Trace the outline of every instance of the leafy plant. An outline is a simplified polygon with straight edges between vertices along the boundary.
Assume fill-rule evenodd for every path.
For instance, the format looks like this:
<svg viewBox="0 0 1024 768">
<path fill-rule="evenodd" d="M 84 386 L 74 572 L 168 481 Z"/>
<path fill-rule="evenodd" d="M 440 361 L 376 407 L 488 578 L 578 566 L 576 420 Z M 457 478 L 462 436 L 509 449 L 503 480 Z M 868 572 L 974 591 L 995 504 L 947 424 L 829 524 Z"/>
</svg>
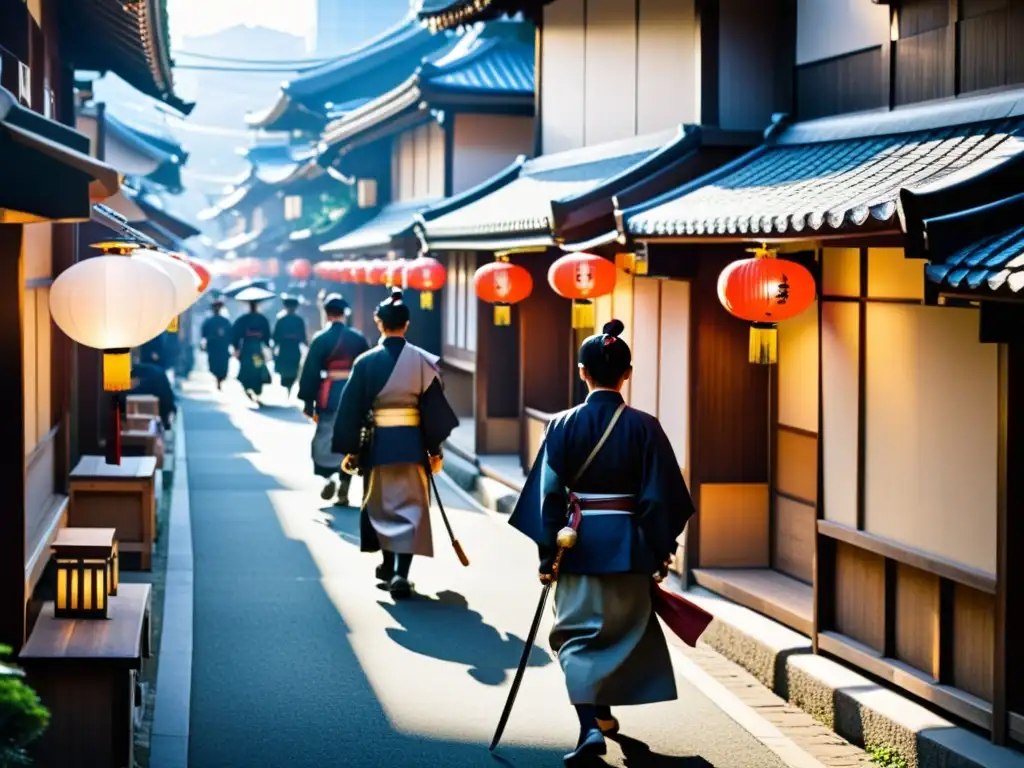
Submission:
<svg viewBox="0 0 1024 768">
<path fill-rule="evenodd" d="M 31 764 L 26 748 L 41 735 L 49 724 L 50 714 L 40 701 L 34 690 L 24 682 L 22 670 L 5 662 L 12 652 L 9 646 L 0 645 L 0 768 Z"/>
<path fill-rule="evenodd" d="M 869 746 L 868 750 L 871 754 L 873 763 L 883 768 L 909 768 L 909 764 L 906 758 L 893 748 L 887 745 L 876 745 L 874 746 Z"/>
</svg>

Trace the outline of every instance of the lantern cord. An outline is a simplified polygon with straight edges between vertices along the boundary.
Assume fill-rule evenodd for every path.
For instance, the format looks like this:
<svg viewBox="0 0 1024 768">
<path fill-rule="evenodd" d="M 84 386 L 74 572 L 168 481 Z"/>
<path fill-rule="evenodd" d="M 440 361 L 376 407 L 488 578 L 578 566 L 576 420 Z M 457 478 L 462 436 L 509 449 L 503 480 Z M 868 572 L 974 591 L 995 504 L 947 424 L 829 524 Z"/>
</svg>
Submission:
<svg viewBox="0 0 1024 768">
<path fill-rule="evenodd" d="M 775 364 L 777 360 L 777 325 L 768 323 L 755 323 L 751 325 L 749 340 L 749 362 L 756 364 Z"/>
<path fill-rule="evenodd" d="M 120 465 L 121 461 L 121 396 L 118 392 L 111 395 L 111 405 L 106 446 L 106 464 Z"/>
</svg>

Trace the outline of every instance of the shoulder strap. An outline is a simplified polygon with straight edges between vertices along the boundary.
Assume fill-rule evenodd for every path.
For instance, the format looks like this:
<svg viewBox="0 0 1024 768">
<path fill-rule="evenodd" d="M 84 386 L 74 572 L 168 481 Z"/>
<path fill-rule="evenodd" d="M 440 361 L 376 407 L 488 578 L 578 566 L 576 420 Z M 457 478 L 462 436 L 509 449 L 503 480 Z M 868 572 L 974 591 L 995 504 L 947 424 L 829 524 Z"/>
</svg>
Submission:
<svg viewBox="0 0 1024 768">
<path fill-rule="evenodd" d="M 573 477 L 572 484 L 576 484 L 590 466 L 605 444 L 626 407 L 625 403 L 621 403 L 617 408 L 604 432 L 583 464 Z"/>
</svg>

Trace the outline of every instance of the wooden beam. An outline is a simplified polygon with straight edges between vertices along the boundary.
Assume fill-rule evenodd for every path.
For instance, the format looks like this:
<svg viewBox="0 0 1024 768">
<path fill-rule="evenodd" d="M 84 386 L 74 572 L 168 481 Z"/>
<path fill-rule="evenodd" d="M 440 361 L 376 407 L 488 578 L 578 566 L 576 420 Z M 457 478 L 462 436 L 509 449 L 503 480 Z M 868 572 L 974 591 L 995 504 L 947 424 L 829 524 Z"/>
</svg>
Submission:
<svg viewBox="0 0 1024 768">
<path fill-rule="evenodd" d="M 993 716 L 992 738 L 996 743 L 1005 744 L 1010 736 L 1010 712 L 1021 713 L 1023 707 L 1024 665 L 1019 650 L 1024 639 L 1024 629 L 1019 621 L 1011 621 L 1014 606 L 1024 597 L 1024 559 L 1014 550 L 1024 535 L 1024 480 L 1019 469 L 1024 461 L 1024 341 L 1019 337 L 1015 341 L 999 345 L 998 473 L 997 518 L 997 561 Z"/>
<path fill-rule="evenodd" d="M 857 433 L 856 516 L 857 530 L 865 530 L 866 505 L 866 404 L 867 400 L 866 383 L 866 324 L 868 285 L 868 248 L 859 248 L 860 298 L 858 313 L 858 364 L 857 373 L 858 395 Z"/>
<path fill-rule="evenodd" d="M 0 225 L 0 343 L 0 358 L 4 359 L 5 391 L 5 417 L 13 427 L 0 445 L 0 484 L 9 503 L 4 514 L 0 516 L 0 643 L 12 646 L 16 653 L 25 641 L 26 627 L 25 561 L 26 518 L 24 502 L 26 485 L 24 369 L 24 286 L 24 261 L 21 253 L 23 230 L 21 225 Z"/>
<path fill-rule="evenodd" d="M 818 635 L 821 630 L 834 628 L 835 619 L 835 543 L 824 539 L 815 526 L 814 538 L 813 607 L 812 651 L 818 653 Z M 824 459 L 824 443 L 825 437 L 823 400 L 822 326 L 823 302 L 819 294 L 817 305 L 818 343 L 818 364 L 817 379 L 818 401 L 817 417 L 818 429 L 816 445 L 817 459 L 816 494 L 816 517 L 818 521 L 824 520 L 825 510 Z M 818 250 L 818 259 L 823 259 L 823 252 Z M 823 264 L 819 260 L 819 267 L 823 269 Z"/>
</svg>

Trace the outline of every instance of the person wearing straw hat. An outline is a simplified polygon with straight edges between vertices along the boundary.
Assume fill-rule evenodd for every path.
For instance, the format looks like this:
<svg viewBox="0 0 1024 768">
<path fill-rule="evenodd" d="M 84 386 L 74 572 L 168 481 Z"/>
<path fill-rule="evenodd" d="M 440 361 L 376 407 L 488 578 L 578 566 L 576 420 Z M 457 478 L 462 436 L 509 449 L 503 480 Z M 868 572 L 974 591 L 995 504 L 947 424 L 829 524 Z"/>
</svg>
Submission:
<svg viewBox="0 0 1024 768">
<path fill-rule="evenodd" d="M 272 335 L 275 355 L 275 370 L 279 377 L 281 386 L 287 391 L 289 398 L 293 387 L 298 378 L 302 355 L 302 349 L 308 342 L 306 323 L 297 313 L 301 297 L 283 293 L 280 297 L 285 308 L 277 315 Z"/>
<path fill-rule="evenodd" d="M 326 501 L 336 500 L 340 504 L 347 505 L 351 476 L 340 471 L 344 456 L 334 452 L 332 447 L 335 419 L 340 401 L 354 361 L 370 348 L 363 334 L 345 326 L 350 313 L 349 305 L 339 293 L 326 296 L 323 305 L 329 324 L 316 335 L 310 344 L 300 377 L 298 397 L 304 404 L 304 413 L 317 423 L 312 443 L 312 456 L 315 474 L 326 480 L 320 496 Z M 340 482 L 335 479 L 340 473 Z"/>
<path fill-rule="evenodd" d="M 677 690 L 666 640 L 653 608 L 652 584 L 666 575 L 681 532 L 695 510 L 671 444 L 657 418 L 626 406 L 620 391 L 632 372 L 631 352 L 620 336 L 625 326 L 614 319 L 580 345 L 578 370 L 590 393 L 583 404 L 555 417 L 508 522 L 539 545 L 541 583 L 554 582 L 555 618 L 549 640 L 563 670 L 570 700 L 578 716 L 580 728 L 576 749 L 564 756 L 566 765 L 585 765 L 606 752 L 605 736 L 617 733 L 619 725 L 610 707 L 676 700 Z"/>
<path fill-rule="evenodd" d="M 227 377 L 231 350 L 232 332 L 232 323 L 224 314 L 224 300 L 218 297 L 211 302 L 212 314 L 204 320 L 201 330 L 201 349 L 207 353 L 209 370 L 216 380 L 218 390 L 222 389 L 223 382 Z"/>
<path fill-rule="evenodd" d="M 410 596 L 412 588 L 407 578 L 414 555 L 433 556 L 429 510 L 428 471 L 436 473 L 442 469 L 441 446 L 459 422 L 446 398 L 436 362 L 426 353 L 405 340 L 411 314 L 400 290 L 396 290 L 375 309 L 376 324 L 382 336 L 379 344 L 356 360 L 341 399 L 335 423 L 333 449 L 346 457 L 341 468 L 348 471 L 357 465 L 365 484 L 360 521 L 361 551 L 383 553 L 383 559 L 375 574 L 396 600 Z"/>
<path fill-rule="evenodd" d="M 276 294 L 264 288 L 253 285 L 232 295 L 235 300 L 249 304 L 250 308 L 249 312 L 241 315 L 234 323 L 232 331 L 232 344 L 240 364 L 238 378 L 247 396 L 256 403 L 262 392 L 263 386 L 270 383 L 270 374 L 266 364 L 265 348 L 271 343 L 271 331 L 268 319 L 259 312 L 259 303 L 275 298 Z"/>
</svg>

